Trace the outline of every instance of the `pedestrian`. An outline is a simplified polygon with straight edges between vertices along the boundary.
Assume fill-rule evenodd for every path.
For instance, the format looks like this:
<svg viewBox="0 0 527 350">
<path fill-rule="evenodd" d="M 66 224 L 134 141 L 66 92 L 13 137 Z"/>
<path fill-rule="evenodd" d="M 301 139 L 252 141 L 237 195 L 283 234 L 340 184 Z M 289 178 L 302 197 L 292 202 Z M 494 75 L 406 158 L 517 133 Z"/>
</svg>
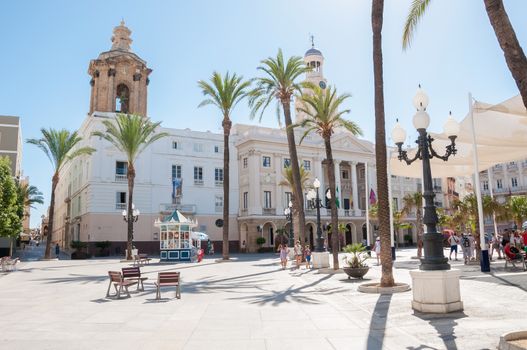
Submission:
<svg viewBox="0 0 527 350">
<path fill-rule="evenodd" d="M 287 262 L 289 251 L 287 244 L 283 244 L 285 245 L 281 245 L 279 249 L 282 269 L 285 269 L 287 266 Z"/>
<path fill-rule="evenodd" d="M 310 269 L 311 267 L 310 263 L 311 259 L 311 251 L 309 245 L 306 245 L 304 249 L 304 256 L 306 263 L 306 269 Z"/>
<path fill-rule="evenodd" d="M 213 252 L 213 247 L 211 242 L 209 238 L 207 241 L 207 251 L 209 255 L 211 255 L 215 252 Z"/>
<path fill-rule="evenodd" d="M 462 248 L 464 259 L 464 263 L 467 264 L 470 260 L 471 256 L 470 241 L 467 234 L 465 232 L 462 236 L 461 240 Z"/>
<path fill-rule="evenodd" d="M 470 245 L 470 254 L 471 260 L 475 260 L 476 258 L 476 242 L 473 235 L 471 233 L 468 237 Z"/>
<path fill-rule="evenodd" d="M 243 253 L 246 253 L 246 242 L 244 239 L 242 242 L 242 246 L 241 248 L 243 249 L 241 249 Z"/>
<path fill-rule="evenodd" d="M 376 255 L 377 262 L 377 266 L 380 265 L 380 260 L 381 248 L 381 244 L 380 239 L 381 238 L 377 237 L 373 247 L 373 249 Z"/>
<path fill-rule="evenodd" d="M 515 235 L 511 235 L 510 240 L 510 245 L 513 246 L 514 246 L 520 249 L 522 246 L 523 241 L 518 231 L 517 231 L 513 234 Z"/>
<path fill-rule="evenodd" d="M 56 257 L 59 258 L 60 251 L 60 247 L 58 243 L 56 243 L 55 250 Z"/>
<path fill-rule="evenodd" d="M 495 235 L 492 239 L 491 244 L 491 248 L 490 257 L 491 261 L 493 256 L 494 251 L 496 251 L 498 255 L 498 259 L 502 259 L 500 244 L 500 237 L 499 235 Z"/>
<path fill-rule="evenodd" d="M 294 247 L 294 251 L 296 264 L 297 269 L 300 269 L 301 261 L 302 263 L 303 252 L 302 247 L 299 240 L 297 240 Z"/>
<path fill-rule="evenodd" d="M 450 246 L 450 251 L 449 260 L 452 260 L 452 256 L 451 258 L 453 251 L 455 254 L 455 258 L 456 262 L 458 260 L 457 256 L 458 250 L 459 238 L 458 238 L 456 233 L 454 232 L 452 232 L 449 238 Z"/>
<path fill-rule="evenodd" d="M 509 229 L 505 229 L 502 236 L 502 246 L 505 247 L 507 243 L 511 242 L 510 241 L 510 234 Z"/>
</svg>

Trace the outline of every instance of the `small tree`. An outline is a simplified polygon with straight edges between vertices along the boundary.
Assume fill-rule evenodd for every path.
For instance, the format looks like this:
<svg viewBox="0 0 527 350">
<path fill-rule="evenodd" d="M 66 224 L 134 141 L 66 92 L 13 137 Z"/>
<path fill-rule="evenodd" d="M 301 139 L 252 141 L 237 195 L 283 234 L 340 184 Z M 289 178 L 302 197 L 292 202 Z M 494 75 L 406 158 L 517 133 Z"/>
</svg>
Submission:
<svg viewBox="0 0 527 350">
<path fill-rule="evenodd" d="M 264 237 L 258 237 L 256 240 L 256 242 L 259 247 L 259 251 L 263 250 L 262 249 L 263 244 L 265 244 L 266 240 Z"/>
<path fill-rule="evenodd" d="M 0 157 L 0 237 L 8 237 L 12 239 L 18 236 L 22 229 L 22 225 L 20 212 L 23 210 L 18 199 L 16 183 L 11 174 L 10 160 L 6 157 Z M 12 253 L 12 243 L 11 241 L 10 256 Z"/>
</svg>

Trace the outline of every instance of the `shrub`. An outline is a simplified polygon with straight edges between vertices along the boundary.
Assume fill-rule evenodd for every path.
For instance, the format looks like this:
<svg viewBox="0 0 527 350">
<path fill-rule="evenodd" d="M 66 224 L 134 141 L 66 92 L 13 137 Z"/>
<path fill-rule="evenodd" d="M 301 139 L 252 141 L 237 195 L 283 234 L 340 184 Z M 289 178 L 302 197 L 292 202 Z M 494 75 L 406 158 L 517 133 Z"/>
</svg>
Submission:
<svg viewBox="0 0 527 350">
<path fill-rule="evenodd" d="M 264 243 L 265 245 L 266 239 L 263 237 L 258 237 L 256 240 L 257 245 L 262 246 Z"/>
<path fill-rule="evenodd" d="M 354 243 L 344 247 L 344 252 L 352 254 L 351 259 L 347 256 L 343 258 L 344 262 L 351 268 L 356 268 L 367 267 L 368 265 L 364 263 L 368 258 L 366 252 L 366 248 L 360 243 Z"/>
</svg>

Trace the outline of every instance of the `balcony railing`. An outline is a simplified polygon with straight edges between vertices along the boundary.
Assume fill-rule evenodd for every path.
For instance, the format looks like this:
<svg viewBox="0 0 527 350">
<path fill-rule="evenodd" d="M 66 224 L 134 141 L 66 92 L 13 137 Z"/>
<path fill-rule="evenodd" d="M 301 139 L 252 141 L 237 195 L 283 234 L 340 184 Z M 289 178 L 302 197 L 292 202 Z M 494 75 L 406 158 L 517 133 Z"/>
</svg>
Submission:
<svg viewBox="0 0 527 350">
<path fill-rule="evenodd" d="M 126 203 L 116 203 L 115 209 L 116 208 L 117 210 L 121 210 L 126 209 Z"/>
<path fill-rule="evenodd" d="M 185 214 L 195 214 L 196 212 L 196 205 L 192 204 L 176 204 L 169 203 L 165 204 L 160 204 L 160 212 L 165 213 L 171 213 L 176 209 Z"/>
<path fill-rule="evenodd" d="M 202 180 L 196 179 L 194 179 L 194 185 L 198 185 L 200 186 L 204 185 L 204 181 L 201 179 Z"/>
<path fill-rule="evenodd" d="M 276 208 L 263 208 L 262 210 L 262 214 L 265 215 L 276 215 Z"/>
<path fill-rule="evenodd" d="M 516 163 L 512 164 L 508 163 L 510 164 L 507 164 L 507 170 L 514 170 L 518 169 L 518 165 Z"/>
<path fill-rule="evenodd" d="M 223 211 L 223 206 L 220 206 L 216 205 L 215 208 L 215 212 L 216 212 L 218 213 Z"/>
<path fill-rule="evenodd" d="M 215 182 L 215 186 L 220 187 L 224 186 L 223 185 L 223 180 L 219 181 L 221 180 L 216 180 Z"/>
<path fill-rule="evenodd" d="M 308 216 L 316 216 L 316 209 L 305 209 L 305 215 Z"/>
<path fill-rule="evenodd" d="M 127 180 L 127 175 L 125 174 L 115 174 L 115 181 L 118 182 L 126 182 Z"/>
</svg>

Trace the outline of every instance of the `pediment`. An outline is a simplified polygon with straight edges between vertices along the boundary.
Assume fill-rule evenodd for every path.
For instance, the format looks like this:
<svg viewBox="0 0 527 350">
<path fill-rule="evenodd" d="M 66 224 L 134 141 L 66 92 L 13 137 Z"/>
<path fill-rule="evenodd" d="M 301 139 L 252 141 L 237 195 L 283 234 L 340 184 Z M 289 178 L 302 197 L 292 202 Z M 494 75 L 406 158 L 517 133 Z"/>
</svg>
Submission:
<svg viewBox="0 0 527 350">
<path fill-rule="evenodd" d="M 336 134 L 332 139 L 332 147 L 335 149 L 339 149 L 349 151 L 372 153 L 374 153 L 374 148 L 372 143 L 366 141 L 362 141 L 350 134 Z"/>
</svg>

